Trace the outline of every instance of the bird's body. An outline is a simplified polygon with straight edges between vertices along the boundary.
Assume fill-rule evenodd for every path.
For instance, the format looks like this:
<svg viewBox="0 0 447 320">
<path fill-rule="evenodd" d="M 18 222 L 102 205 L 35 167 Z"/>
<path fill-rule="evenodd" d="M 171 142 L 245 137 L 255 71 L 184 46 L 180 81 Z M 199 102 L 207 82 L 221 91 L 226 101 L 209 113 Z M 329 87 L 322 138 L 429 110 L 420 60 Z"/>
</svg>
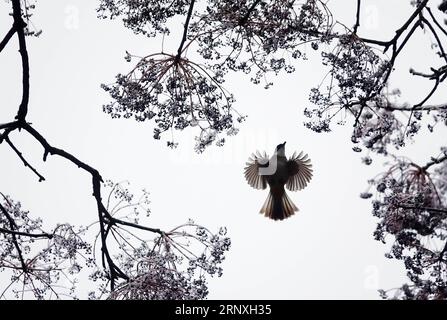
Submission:
<svg viewBox="0 0 447 320">
<path fill-rule="evenodd" d="M 272 206 L 272 212 L 267 215 L 275 220 L 281 219 L 282 216 L 286 217 L 283 211 L 284 211 L 281 204 L 281 200 L 285 194 L 285 189 L 284 187 L 287 181 L 288 176 L 287 157 L 277 156 L 276 160 L 277 162 L 277 166 L 274 174 L 270 175 L 266 175 L 265 177 L 270 188 L 270 193 L 273 201 Z M 266 206 L 261 209 L 262 213 L 266 213 L 268 211 L 268 207 Z M 269 159 L 270 164 L 274 159 Z"/>
<path fill-rule="evenodd" d="M 304 188 L 310 180 L 312 176 L 312 171 L 310 161 L 307 157 L 307 155 L 295 154 L 288 160 L 285 155 L 285 143 L 278 145 L 273 156 L 269 159 L 266 154 L 262 155 L 258 153 L 252 156 L 245 169 L 245 176 L 249 184 L 256 189 L 265 189 L 268 185 L 270 190 L 269 194 L 260 212 L 266 216 L 274 220 L 282 220 L 289 217 L 295 213 L 298 209 L 286 194 L 285 187 L 292 191 L 300 190 Z"/>
<path fill-rule="evenodd" d="M 276 159 L 277 163 L 277 167 L 275 173 L 271 175 L 266 175 L 266 180 L 270 187 L 279 185 L 283 186 L 287 182 L 288 176 L 287 157 L 277 156 Z M 269 161 L 270 164 L 273 160 L 273 156 Z"/>
</svg>

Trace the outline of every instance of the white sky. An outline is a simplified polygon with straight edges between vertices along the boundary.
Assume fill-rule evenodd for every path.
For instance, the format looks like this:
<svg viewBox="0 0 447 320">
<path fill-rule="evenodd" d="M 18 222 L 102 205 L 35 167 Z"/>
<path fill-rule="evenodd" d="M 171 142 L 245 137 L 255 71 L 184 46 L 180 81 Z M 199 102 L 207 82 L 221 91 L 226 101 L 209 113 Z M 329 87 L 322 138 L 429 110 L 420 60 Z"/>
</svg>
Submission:
<svg viewBox="0 0 447 320">
<path fill-rule="evenodd" d="M 406 280 L 403 263 L 388 260 L 383 256 L 387 248 L 373 239 L 375 220 L 372 216 L 370 202 L 359 198 L 359 194 L 367 188 L 366 180 L 381 172 L 381 158 L 369 168 L 361 164 L 360 156 L 352 151 L 350 141 L 351 123 L 328 134 L 316 134 L 304 128 L 303 108 L 309 105 L 307 98 L 310 88 L 318 84 L 325 74 L 318 55 L 308 48 L 309 61 L 299 63 L 295 74 L 274 78 L 274 87 L 268 90 L 252 85 L 246 76 L 239 74 L 228 77 L 225 87 L 234 93 L 237 101 L 234 106 L 240 112 L 249 116 L 236 137 L 229 138 L 223 148 L 211 147 L 202 156 L 193 153 L 193 135 L 186 131 L 175 134 L 181 146 L 176 150 L 167 149 L 164 141 L 153 141 L 152 136 L 153 123 L 140 123 L 130 120 L 113 120 L 102 112 L 102 105 L 110 99 L 99 87 L 101 83 L 112 83 L 117 72 L 127 72 L 131 66 L 123 60 L 125 50 L 138 55 L 159 52 L 160 41 L 135 35 L 118 21 L 98 20 L 95 11 L 98 1 L 65 0 L 53 1 L 40 0 L 32 22 L 44 31 L 39 39 L 28 38 L 31 69 L 31 92 L 28 119 L 53 145 L 64 149 L 98 169 L 104 177 L 115 181 L 128 180 L 136 190 L 145 188 L 151 192 L 151 226 L 169 229 L 191 218 L 213 230 L 226 225 L 233 244 L 226 258 L 223 277 L 210 280 L 210 299 L 292 299 L 329 298 L 378 299 L 377 288 L 396 288 Z M 0 190 L 18 200 L 36 216 L 41 216 L 50 223 L 67 222 L 86 225 L 96 218 L 95 204 L 91 192 L 91 177 L 62 159 L 51 157 L 43 164 L 41 149 L 30 139 L 16 133 L 10 137 L 46 178 L 45 183 L 38 183 L 36 178 L 4 144 L 0 148 Z M 300 210 L 297 215 L 283 222 L 274 222 L 257 214 L 269 192 L 250 189 L 243 176 L 243 167 L 251 152 L 264 149 L 271 154 L 275 146 L 287 140 L 286 153 L 303 150 L 312 158 L 315 175 L 309 186 L 302 192 L 288 194 Z M 360 33 L 371 38 L 389 39 L 411 11 L 408 0 L 388 1 L 366 1 Z M 13 120 L 21 95 L 21 67 L 15 38 L 0 55 L 0 123 Z M 393 77 L 393 83 L 401 88 L 405 98 L 412 102 L 423 94 L 414 88 L 427 88 L 426 83 L 409 82 L 408 66 L 423 67 L 430 51 L 421 49 L 430 42 L 421 37 L 410 43 L 409 54 L 402 57 L 402 72 Z M 410 147 L 408 151 L 419 162 L 437 154 L 441 143 L 439 136 L 421 137 L 416 147 Z M 334 0 L 329 2 L 335 17 L 352 27 L 356 1 Z M 6 19 L 10 4 L 0 3 L 0 35 L 5 34 L 13 21 Z M 445 90 L 436 99 L 445 102 Z M 181 33 L 182 24 L 173 33 Z"/>
</svg>

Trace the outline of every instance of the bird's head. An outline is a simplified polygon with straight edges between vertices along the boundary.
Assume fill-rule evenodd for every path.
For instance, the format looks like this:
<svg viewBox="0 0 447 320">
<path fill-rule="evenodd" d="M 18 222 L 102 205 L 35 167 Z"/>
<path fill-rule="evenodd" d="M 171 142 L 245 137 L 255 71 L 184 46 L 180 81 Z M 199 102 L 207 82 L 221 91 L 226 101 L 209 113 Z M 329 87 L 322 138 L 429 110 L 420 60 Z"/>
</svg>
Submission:
<svg viewBox="0 0 447 320">
<path fill-rule="evenodd" d="M 285 156 L 285 146 L 286 142 L 283 143 L 278 145 L 277 146 L 275 150 L 275 153 L 279 156 Z"/>
</svg>

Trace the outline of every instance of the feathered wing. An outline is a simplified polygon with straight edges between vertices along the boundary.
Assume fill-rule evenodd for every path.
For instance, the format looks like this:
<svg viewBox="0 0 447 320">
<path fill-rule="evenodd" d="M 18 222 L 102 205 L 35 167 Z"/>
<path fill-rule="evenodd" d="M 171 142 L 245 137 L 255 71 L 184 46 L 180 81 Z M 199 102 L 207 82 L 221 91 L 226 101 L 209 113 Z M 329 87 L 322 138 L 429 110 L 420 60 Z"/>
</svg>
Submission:
<svg viewBox="0 0 447 320">
<path fill-rule="evenodd" d="M 311 162 L 307 154 L 303 154 L 303 151 L 298 154 L 294 153 L 290 159 L 288 160 L 287 164 L 289 175 L 286 185 L 287 189 L 291 191 L 295 191 L 300 190 L 306 187 L 309 181 L 311 180 L 313 171 Z"/>
<path fill-rule="evenodd" d="M 263 155 L 257 150 L 256 154 L 253 153 L 246 164 L 244 171 L 244 175 L 247 181 L 250 186 L 256 189 L 266 189 L 267 183 L 265 176 L 259 174 L 259 168 L 268 167 L 269 159 L 265 151 Z"/>
</svg>

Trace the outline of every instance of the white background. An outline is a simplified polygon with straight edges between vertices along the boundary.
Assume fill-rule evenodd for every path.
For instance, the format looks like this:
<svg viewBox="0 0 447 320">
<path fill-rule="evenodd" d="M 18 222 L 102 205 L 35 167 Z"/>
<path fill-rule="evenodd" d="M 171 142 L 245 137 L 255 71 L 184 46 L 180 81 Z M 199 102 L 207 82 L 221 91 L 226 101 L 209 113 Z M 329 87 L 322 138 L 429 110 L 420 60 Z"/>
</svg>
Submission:
<svg viewBox="0 0 447 320">
<path fill-rule="evenodd" d="M 235 109 L 249 116 L 237 136 L 227 139 L 228 143 L 222 148 L 212 147 L 200 156 L 193 152 L 193 133 L 186 131 L 175 134 L 180 146 L 176 151 L 168 149 L 164 141 L 155 141 L 152 137 L 153 123 L 137 123 L 131 120 L 113 120 L 101 111 L 110 98 L 100 87 L 100 83 L 111 83 L 118 72 L 127 72 L 131 67 L 123 58 L 126 50 L 139 56 L 160 51 L 160 41 L 133 34 L 118 21 L 96 19 L 97 1 L 66 0 L 52 1 L 38 1 L 33 23 L 44 32 L 38 39 L 27 38 L 30 58 L 31 88 L 28 120 L 55 146 L 65 149 L 99 170 L 104 177 L 115 181 L 128 180 L 136 190 L 144 188 L 150 191 L 152 214 L 149 221 L 151 226 L 169 229 L 191 218 L 213 230 L 226 225 L 233 243 L 224 263 L 224 275 L 219 279 L 210 279 L 210 299 L 309 299 L 313 298 L 360 299 L 378 299 L 377 289 L 398 287 L 405 281 L 405 271 L 402 263 L 388 260 L 383 256 L 388 247 L 372 239 L 376 221 L 371 214 L 370 201 L 360 199 L 358 195 L 367 188 L 367 180 L 383 170 L 383 159 L 377 159 L 371 167 L 362 166 L 359 154 L 353 153 L 350 139 L 352 120 L 328 134 L 316 134 L 304 128 L 303 110 L 308 104 L 309 89 L 319 84 L 325 73 L 318 53 L 309 48 L 303 48 L 310 60 L 298 63 L 296 73 L 274 77 L 274 86 L 269 91 L 251 84 L 248 77 L 242 74 L 230 75 L 225 85 L 236 97 Z M 49 157 L 47 163 L 41 162 L 42 150 L 33 140 L 15 132 L 11 138 L 46 178 L 45 182 L 39 183 L 31 171 L 27 170 L 6 145 L 0 145 L 0 190 L 18 200 L 35 216 L 42 216 L 50 225 L 61 221 L 87 225 L 96 218 L 95 202 L 91 194 L 91 177 L 61 158 Z M 250 188 L 243 177 L 243 167 L 250 153 L 258 149 L 272 153 L 275 146 L 287 140 L 286 153 L 303 150 L 312 158 L 315 176 L 304 191 L 288 194 L 300 210 L 298 214 L 284 222 L 274 222 L 257 214 L 268 193 Z M 365 1 L 360 34 L 370 38 L 389 39 L 411 13 L 408 0 L 387 1 Z M 17 41 L 15 37 L 0 56 L 0 123 L 12 121 L 21 97 L 21 68 Z M 416 81 L 407 73 L 410 65 L 425 72 L 430 54 L 430 39 L 421 35 L 409 44 L 408 52 L 401 58 L 391 84 L 403 90 L 402 100 L 416 103 L 428 87 L 426 83 Z M 404 152 L 422 163 L 438 153 L 442 135 L 424 135 Z M 354 24 L 356 0 L 328 2 L 337 19 L 349 26 Z M 2 2 L 0 6 L 0 32 L 5 35 L 13 21 L 8 15 L 10 4 Z M 171 51 L 175 52 L 182 27 L 182 18 L 172 32 Z M 447 94 L 441 93 L 432 100 L 445 102 Z"/>
</svg>

